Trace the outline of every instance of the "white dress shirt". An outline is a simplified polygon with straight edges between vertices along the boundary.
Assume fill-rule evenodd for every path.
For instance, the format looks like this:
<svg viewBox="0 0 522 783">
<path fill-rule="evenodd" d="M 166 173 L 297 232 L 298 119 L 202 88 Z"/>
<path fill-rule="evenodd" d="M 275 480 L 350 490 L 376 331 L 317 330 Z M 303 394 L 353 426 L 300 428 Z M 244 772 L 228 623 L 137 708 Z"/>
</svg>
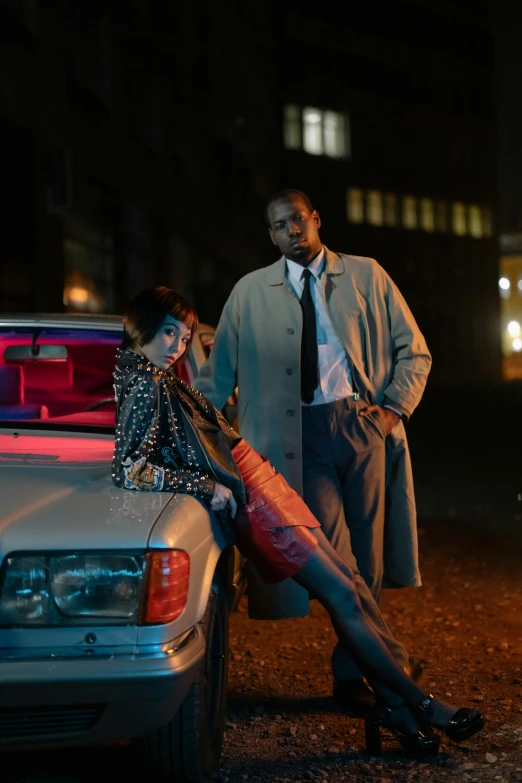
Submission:
<svg viewBox="0 0 522 783">
<path fill-rule="evenodd" d="M 318 348 L 319 383 L 314 393 L 314 398 L 310 405 L 324 404 L 351 396 L 353 392 L 351 375 L 346 353 L 336 334 L 327 311 L 324 294 L 326 275 L 324 274 L 325 262 L 323 249 L 307 268 L 311 271 L 310 288 L 316 314 L 316 321 Z M 287 278 L 299 300 L 302 296 L 304 285 L 302 277 L 305 267 L 286 258 L 287 272 Z"/>
</svg>

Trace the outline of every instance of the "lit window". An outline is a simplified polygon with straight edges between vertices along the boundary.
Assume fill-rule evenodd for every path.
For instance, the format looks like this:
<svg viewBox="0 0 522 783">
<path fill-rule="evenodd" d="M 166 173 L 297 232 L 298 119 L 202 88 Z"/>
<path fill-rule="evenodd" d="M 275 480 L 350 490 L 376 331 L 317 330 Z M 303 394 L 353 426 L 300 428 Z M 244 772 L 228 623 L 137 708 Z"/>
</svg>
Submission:
<svg viewBox="0 0 522 783">
<path fill-rule="evenodd" d="M 302 108 L 296 105 L 290 104 L 285 107 L 284 114 L 284 140 L 286 149 L 302 149 L 311 154 L 339 158 L 348 158 L 350 154 L 350 138 L 349 119 L 346 114 L 310 107 Z"/>
<path fill-rule="evenodd" d="M 479 206 L 473 205 L 468 206 L 468 212 L 469 232 L 472 236 L 478 238 L 482 237 L 483 233 L 482 222 L 482 211 Z"/>
<path fill-rule="evenodd" d="M 381 191 L 372 191 L 367 192 L 367 220 L 371 225 L 381 226 L 383 223 L 383 200 Z"/>
<path fill-rule="evenodd" d="M 418 224 L 417 209 L 417 203 L 415 197 L 411 196 L 405 196 L 403 199 L 402 212 L 403 224 L 405 228 L 412 229 L 416 229 Z"/>
<path fill-rule="evenodd" d="M 437 201 L 435 205 L 435 227 L 436 231 L 441 232 L 447 231 L 447 207 L 445 201 Z"/>
<path fill-rule="evenodd" d="M 295 105 L 288 105 L 285 107 L 284 122 L 284 141 L 286 149 L 300 149 L 302 145 L 302 114 L 300 108 Z"/>
<path fill-rule="evenodd" d="M 305 151 L 311 154 L 321 155 L 324 151 L 322 121 L 322 113 L 319 109 L 311 108 L 304 108 L 303 113 L 304 135 L 303 144 Z"/>
<path fill-rule="evenodd" d="M 421 225 L 422 229 L 428 232 L 433 232 L 435 227 L 434 209 L 434 205 L 432 199 L 423 198 L 421 201 Z"/>
<path fill-rule="evenodd" d="M 461 236 L 465 235 L 467 231 L 466 220 L 466 210 L 464 204 L 456 201 L 453 205 L 453 232 L 458 235 Z"/>
<path fill-rule="evenodd" d="M 349 157 L 349 151 L 347 148 L 347 143 L 349 138 L 348 127 L 348 117 L 342 114 L 329 111 L 324 111 L 323 116 L 324 151 L 327 156 L 341 158 Z"/>
<path fill-rule="evenodd" d="M 493 220 L 492 211 L 487 208 L 482 208 L 482 222 L 483 236 L 488 238 L 492 237 L 493 233 Z"/>
<path fill-rule="evenodd" d="M 397 222 L 397 199 L 395 194 L 390 193 L 386 193 L 384 196 L 384 221 L 385 225 L 390 226 L 395 226 Z"/>
<path fill-rule="evenodd" d="M 347 216 L 349 221 L 353 223 L 362 223 L 364 220 L 364 214 L 363 193 L 361 189 L 355 188 L 349 188 L 347 191 Z"/>
</svg>

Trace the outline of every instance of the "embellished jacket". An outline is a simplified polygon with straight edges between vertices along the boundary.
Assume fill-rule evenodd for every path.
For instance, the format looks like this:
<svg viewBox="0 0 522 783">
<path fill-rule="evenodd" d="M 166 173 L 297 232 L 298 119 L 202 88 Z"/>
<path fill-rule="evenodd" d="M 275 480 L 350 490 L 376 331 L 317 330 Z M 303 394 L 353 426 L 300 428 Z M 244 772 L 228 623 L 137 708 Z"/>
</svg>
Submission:
<svg viewBox="0 0 522 783">
<path fill-rule="evenodd" d="M 160 370 L 142 356 L 125 349 L 119 349 L 114 373 L 117 410 L 116 434 L 112 477 L 116 486 L 126 489 L 179 492 L 191 494 L 209 503 L 214 493 L 216 481 L 229 488 L 240 503 L 245 503 L 246 494 L 241 475 L 230 450 L 241 438 L 229 425 L 225 418 L 194 388 L 177 378 L 172 370 Z"/>
</svg>

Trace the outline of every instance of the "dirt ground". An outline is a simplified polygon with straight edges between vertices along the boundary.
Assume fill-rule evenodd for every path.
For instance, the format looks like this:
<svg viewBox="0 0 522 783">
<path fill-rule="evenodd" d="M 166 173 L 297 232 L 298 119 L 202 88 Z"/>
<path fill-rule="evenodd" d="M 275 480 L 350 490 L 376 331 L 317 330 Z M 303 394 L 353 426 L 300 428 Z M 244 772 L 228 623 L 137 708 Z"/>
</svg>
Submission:
<svg viewBox="0 0 522 783">
<path fill-rule="evenodd" d="M 231 661 L 226 735 L 220 772 L 214 776 L 214 783 L 307 783 L 314 780 L 323 783 L 457 783 L 522 781 L 522 536 L 518 533 L 506 539 L 498 529 L 479 524 L 476 520 L 468 526 L 461 521 L 432 522 L 421 527 L 420 545 L 424 587 L 383 593 L 382 608 L 391 626 L 407 644 L 411 654 L 426 661 L 426 688 L 460 705 L 480 706 L 489 720 L 483 732 L 460 747 L 444 741 L 440 755 L 426 763 L 401 760 L 395 739 L 389 737 L 383 758 L 371 758 L 364 751 L 363 722 L 341 714 L 331 696 L 330 654 L 335 640 L 326 614 L 315 601 L 309 618 L 271 622 L 248 620 L 245 599 L 231 619 Z M 91 783 L 95 781 L 148 780 L 133 767 L 133 757 L 125 743 L 104 746 L 27 754 L 2 754 L 0 760 L 0 783 Z"/>
<path fill-rule="evenodd" d="M 314 600 L 309 618 L 273 622 L 249 620 L 245 600 L 231 620 L 231 659 L 226 737 L 220 773 L 214 777 L 223 783 L 296 783 L 308 781 L 397 783 L 423 781 L 465 782 L 482 781 L 522 781 L 522 588 L 520 536 L 508 538 L 480 533 L 471 523 L 425 522 L 420 531 L 421 563 L 424 582 L 423 588 L 385 592 L 381 607 L 392 629 L 407 644 L 410 654 L 426 662 L 425 688 L 461 706 L 479 706 L 489 721 L 483 732 L 459 747 L 443 739 L 440 755 L 427 762 L 401 760 L 396 742 L 390 735 L 382 758 L 369 757 L 365 752 L 363 722 L 340 713 L 331 696 L 330 654 L 335 640 L 326 613 Z"/>
</svg>

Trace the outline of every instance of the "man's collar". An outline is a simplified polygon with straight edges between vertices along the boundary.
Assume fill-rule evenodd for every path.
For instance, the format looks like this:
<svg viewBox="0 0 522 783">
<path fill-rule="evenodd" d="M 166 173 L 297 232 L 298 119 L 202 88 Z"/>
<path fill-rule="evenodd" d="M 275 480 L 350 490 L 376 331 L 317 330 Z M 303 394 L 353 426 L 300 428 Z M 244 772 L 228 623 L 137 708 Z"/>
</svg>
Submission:
<svg viewBox="0 0 522 783">
<path fill-rule="evenodd" d="M 298 263 L 289 259 L 286 259 L 286 263 L 289 277 L 296 281 L 301 281 L 304 269 L 309 269 L 316 279 L 320 277 L 324 269 L 324 259 L 325 253 L 324 246 L 317 255 L 312 261 L 312 262 L 305 267 Z"/>
<path fill-rule="evenodd" d="M 278 260 L 267 268 L 267 283 L 272 286 L 283 285 L 285 281 L 287 265 L 285 257 L 283 256 Z M 341 257 L 323 245 L 324 256 L 325 260 L 325 271 L 327 275 L 336 275 L 344 273 L 343 263 Z"/>
</svg>

